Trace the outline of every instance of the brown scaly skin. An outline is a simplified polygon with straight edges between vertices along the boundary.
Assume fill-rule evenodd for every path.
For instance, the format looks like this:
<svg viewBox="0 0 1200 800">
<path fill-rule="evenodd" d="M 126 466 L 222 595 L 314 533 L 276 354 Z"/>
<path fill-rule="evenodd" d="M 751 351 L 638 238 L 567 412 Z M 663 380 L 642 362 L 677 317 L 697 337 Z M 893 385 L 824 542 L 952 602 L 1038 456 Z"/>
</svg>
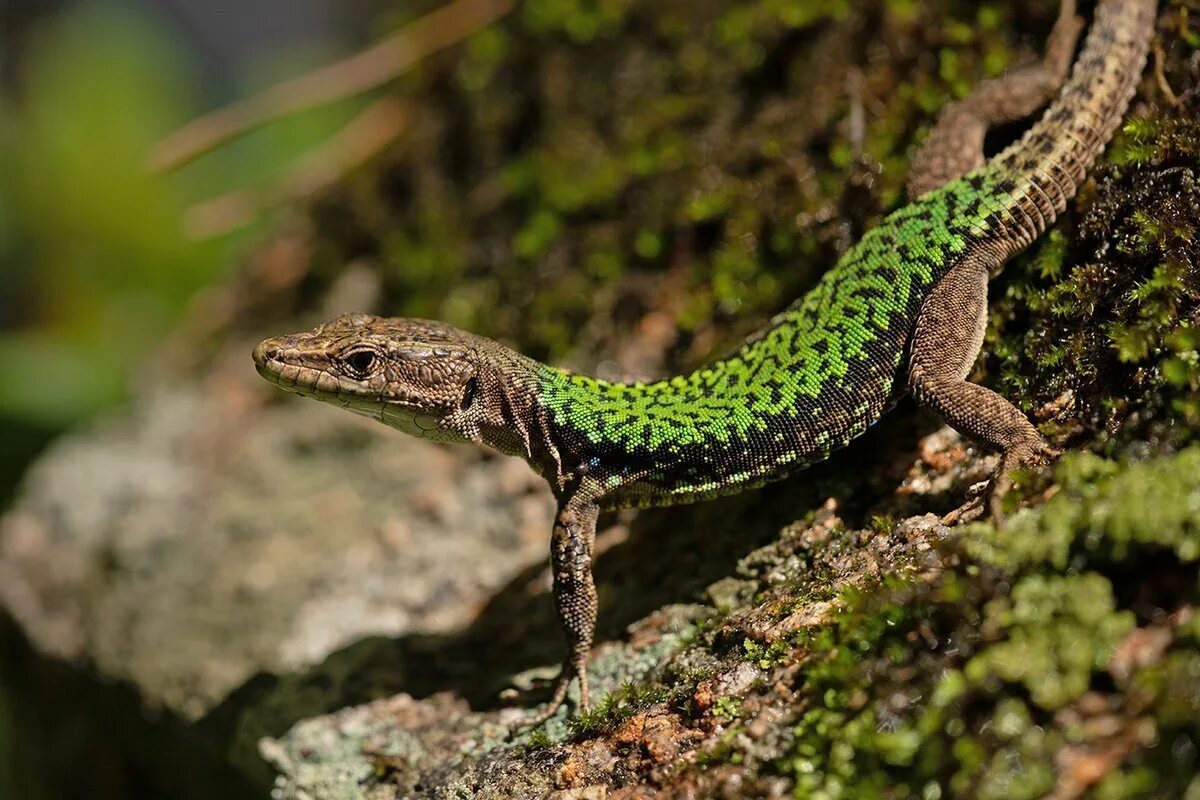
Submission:
<svg viewBox="0 0 1200 800">
<path fill-rule="evenodd" d="M 1064 209 L 1121 119 L 1144 63 L 1153 24 L 1155 0 L 1101 0 L 1091 32 L 1068 80 L 1067 73 L 1080 26 L 1072 0 L 1065 0 L 1042 62 L 981 85 L 968 97 L 947 107 L 913 164 L 908 187 L 915 200 L 865 236 L 816 287 L 734 355 L 694 373 L 651 385 L 606 384 L 555 370 L 490 340 L 435 322 L 349 314 L 311 331 L 265 340 L 253 352 L 259 373 L 281 388 L 347 408 L 424 439 L 481 443 L 523 458 L 549 482 L 560 504 L 550 540 L 555 602 L 570 647 L 551 701 L 529 724 L 543 722 L 562 704 L 572 679 L 579 678 L 581 707 L 588 708 L 587 666 L 598 607 L 591 569 L 597 516 L 601 508 L 687 502 L 750 488 L 825 457 L 861 433 L 905 391 L 957 430 L 1002 455 L 991 489 L 991 510 L 996 519 L 1014 468 L 1042 464 L 1055 454 L 1017 407 L 990 390 L 965 380 L 984 340 L 988 278 L 1042 233 Z M 981 146 L 988 127 L 1028 116 L 1057 93 L 1057 100 L 1020 141 L 986 163 Z"/>
</svg>

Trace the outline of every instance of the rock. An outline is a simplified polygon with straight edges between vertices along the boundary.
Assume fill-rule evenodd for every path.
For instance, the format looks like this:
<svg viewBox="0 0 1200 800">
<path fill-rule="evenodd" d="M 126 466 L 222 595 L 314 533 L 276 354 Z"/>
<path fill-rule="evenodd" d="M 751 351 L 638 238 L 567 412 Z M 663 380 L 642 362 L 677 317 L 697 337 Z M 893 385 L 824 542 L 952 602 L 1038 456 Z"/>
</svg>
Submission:
<svg viewBox="0 0 1200 800">
<path fill-rule="evenodd" d="M 463 669 L 431 660 L 426 653 L 439 649 L 454 663 L 474 655 L 471 624 L 494 625 L 498 616 L 487 607 L 506 592 L 517 598 L 544 594 L 547 526 L 554 507 L 547 489 L 519 463 L 473 451 L 425 444 L 326 407 L 283 397 L 259 382 L 247 361 L 224 393 L 189 384 L 163 388 L 143 397 L 128 414 L 60 439 L 28 474 L 21 498 L 0 523 L 0 600 L 40 652 L 68 662 L 90 664 L 104 680 L 135 686 L 139 702 L 200 726 L 217 710 L 235 717 L 236 740 L 226 743 L 234 762 L 252 760 L 258 736 L 281 731 L 297 719 L 403 687 L 423 686 L 426 693 L 455 688 L 475 698 L 497 691 L 508 676 L 502 665 L 531 666 L 557 658 L 553 649 L 523 648 L 521 617 L 505 619 L 510 635 L 479 640 L 484 658 L 508 647 L 510 655 Z M 241 702 L 237 690 L 270 685 Z"/>
</svg>

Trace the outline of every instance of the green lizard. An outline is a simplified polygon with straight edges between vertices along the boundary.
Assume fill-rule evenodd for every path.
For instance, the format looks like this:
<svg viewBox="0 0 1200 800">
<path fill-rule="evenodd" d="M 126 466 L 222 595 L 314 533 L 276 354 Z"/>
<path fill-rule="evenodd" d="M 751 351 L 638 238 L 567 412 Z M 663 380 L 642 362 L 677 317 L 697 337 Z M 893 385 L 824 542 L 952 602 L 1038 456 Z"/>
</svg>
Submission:
<svg viewBox="0 0 1200 800">
<path fill-rule="evenodd" d="M 1086 43 L 1067 79 L 1080 26 L 1072 0 L 1065 0 L 1041 63 L 985 83 L 945 109 L 913 163 L 908 187 L 913 200 L 864 236 L 813 288 L 728 357 L 686 374 L 650 383 L 607 382 L 542 364 L 494 341 L 433 321 L 346 315 L 308 332 L 268 339 L 255 347 L 254 360 L 261 375 L 284 389 L 341 406 L 427 440 L 477 442 L 523 458 L 549 482 L 559 503 L 550 542 L 555 602 L 570 645 L 551 700 L 530 724 L 545 720 L 562 704 L 572 679 L 579 679 L 579 707 L 588 707 L 587 671 L 598 605 L 591 571 L 597 515 L 602 508 L 678 504 L 743 491 L 817 462 L 863 433 L 906 391 L 965 435 L 1002 454 L 992 485 L 993 514 L 1015 467 L 1042 463 L 1054 454 L 1027 419 L 998 394 L 965 379 L 983 343 L 988 278 L 1033 241 L 1061 213 L 1121 120 L 1142 70 L 1154 22 L 1155 0 L 1100 0 Z M 1058 93 L 1056 99 L 1021 139 L 988 161 L 983 158 L 983 136 L 990 126 L 1028 116 Z"/>
</svg>

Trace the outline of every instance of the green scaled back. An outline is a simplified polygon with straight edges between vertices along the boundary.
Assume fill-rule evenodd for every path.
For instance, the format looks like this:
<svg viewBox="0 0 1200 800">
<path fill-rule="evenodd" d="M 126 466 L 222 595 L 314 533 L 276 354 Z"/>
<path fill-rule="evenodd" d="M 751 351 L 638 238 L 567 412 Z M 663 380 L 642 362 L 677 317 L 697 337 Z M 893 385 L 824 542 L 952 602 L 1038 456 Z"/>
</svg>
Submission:
<svg viewBox="0 0 1200 800">
<path fill-rule="evenodd" d="M 539 376 L 539 394 L 567 446 L 592 455 L 592 466 L 602 469 L 614 486 L 636 478 L 635 495 L 684 499 L 715 495 L 778 477 L 827 456 L 871 426 L 903 390 L 902 366 L 906 344 L 925 296 L 973 239 L 985 233 L 1005 207 L 1005 187 L 984 167 L 894 212 L 844 255 L 813 288 L 728 357 L 686 374 L 651 383 L 613 383 L 548 367 Z"/>
</svg>

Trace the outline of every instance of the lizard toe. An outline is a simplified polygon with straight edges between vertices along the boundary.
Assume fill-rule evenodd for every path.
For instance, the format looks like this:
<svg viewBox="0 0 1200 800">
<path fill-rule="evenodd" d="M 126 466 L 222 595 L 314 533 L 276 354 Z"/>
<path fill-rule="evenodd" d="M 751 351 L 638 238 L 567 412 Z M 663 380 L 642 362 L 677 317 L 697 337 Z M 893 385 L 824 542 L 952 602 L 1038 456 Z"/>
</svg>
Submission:
<svg viewBox="0 0 1200 800">
<path fill-rule="evenodd" d="M 1005 451 L 992 477 L 988 501 L 990 514 L 998 527 L 1003 526 L 1005 519 L 1004 502 L 1005 496 L 1016 486 L 1013 475 L 1016 470 L 1037 470 L 1050 464 L 1061 455 L 1061 451 L 1052 447 L 1042 440 L 1039 439 L 1012 447 Z"/>
<path fill-rule="evenodd" d="M 513 727 L 513 732 L 528 728 L 540 726 L 554 716 L 564 704 L 570 684 L 574 677 L 574 670 L 565 669 L 556 680 L 554 692 L 551 697 L 540 710 L 533 712 L 518 720 Z"/>
</svg>

